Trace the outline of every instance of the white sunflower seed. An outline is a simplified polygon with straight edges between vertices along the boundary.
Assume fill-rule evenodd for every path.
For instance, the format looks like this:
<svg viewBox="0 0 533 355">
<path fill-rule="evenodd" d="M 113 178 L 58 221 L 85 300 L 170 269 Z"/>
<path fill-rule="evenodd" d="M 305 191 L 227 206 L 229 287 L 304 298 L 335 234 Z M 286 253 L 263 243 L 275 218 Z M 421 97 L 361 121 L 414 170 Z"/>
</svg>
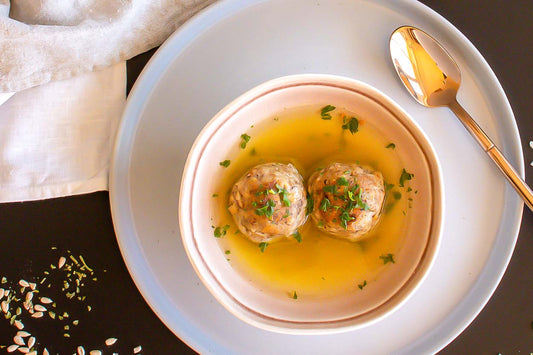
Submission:
<svg viewBox="0 0 533 355">
<path fill-rule="evenodd" d="M 29 348 L 25 347 L 19 347 L 18 350 L 19 352 L 27 354 L 30 351 Z"/>
<path fill-rule="evenodd" d="M 77 349 L 77 354 L 80 355 L 85 355 L 85 350 L 83 346 L 78 346 Z"/>
<path fill-rule="evenodd" d="M 91 355 L 100 355 L 103 353 L 99 350 L 92 350 L 88 353 Z"/>
<path fill-rule="evenodd" d="M 37 355 L 37 351 L 33 350 L 29 352 L 28 355 Z"/>
<path fill-rule="evenodd" d="M 47 297 L 41 297 L 40 300 L 40 302 L 44 304 L 48 304 L 53 303 L 53 300 Z"/>
<path fill-rule="evenodd" d="M 31 334 L 25 331 L 18 331 L 16 335 L 25 338 L 23 337 L 27 337 L 31 335 Z"/>
<path fill-rule="evenodd" d="M 28 303 L 30 303 L 33 298 L 33 292 L 29 292 L 26 294 L 25 301 Z"/>
<path fill-rule="evenodd" d="M 105 340 L 105 344 L 108 346 L 112 346 L 117 340 L 116 338 L 109 338 Z"/>
<path fill-rule="evenodd" d="M 25 342 L 23 338 L 19 336 L 15 336 L 13 339 L 14 343 L 21 346 L 25 345 Z"/>
<path fill-rule="evenodd" d="M 29 285 L 31 289 L 31 290 L 35 290 L 35 289 L 37 285 L 36 283 L 30 282 Z"/>
<path fill-rule="evenodd" d="M 19 281 L 19 285 L 23 287 L 29 287 L 29 283 L 26 280 L 22 279 Z"/>
<path fill-rule="evenodd" d="M 66 258 L 62 256 L 62 257 L 59 258 L 58 264 L 58 268 L 60 269 L 64 266 L 66 262 Z"/>
<path fill-rule="evenodd" d="M 533 160 L 530 164 L 530 166 L 533 166 Z"/>
<path fill-rule="evenodd" d="M 530 148 L 533 149 L 533 141 L 530 141 L 529 144 Z"/>
<path fill-rule="evenodd" d="M 142 346 L 138 345 L 140 346 L 135 347 L 134 350 L 134 354 L 140 353 L 142 350 Z"/>
<path fill-rule="evenodd" d="M 28 341 L 28 345 L 27 345 L 29 349 L 33 348 L 34 344 L 35 346 L 35 341 L 36 341 L 35 337 L 31 336 L 33 337 L 30 337 Z"/>
<path fill-rule="evenodd" d="M 2 301 L 0 305 L 1 308 L 3 312 L 7 314 L 8 310 L 9 310 L 9 306 L 7 302 L 6 301 Z"/>
<path fill-rule="evenodd" d="M 44 347 L 43 354 L 44 355 L 50 355 L 47 349 L 45 348 Z"/>
<path fill-rule="evenodd" d="M 36 312 L 32 314 L 32 317 L 35 318 L 41 318 L 43 316 L 43 312 Z"/>
<path fill-rule="evenodd" d="M 0 301 L 4 296 L 5 290 L 2 288 L 0 288 Z"/>
<path fill-rule="evenodd" d="M 47 310 L 47 308 L 41 305 L 37 304 L 38 305 L 34 305 L 34 310 L 40 312 L 46 312 Z"/>
<path fill-rule="evenodd" d="M 8 352 L 12 352 L 16 351 L 19 347 L 19 345 L 14 344 L 10 346 L 7 349 Z"/>
<path fill-rule="evenodd" d="M 21 321 L 17 320 L 15 320 L 14 324 L 16 328 L 20 330 L 24 329 L 24 325 Z"/>
</svg>

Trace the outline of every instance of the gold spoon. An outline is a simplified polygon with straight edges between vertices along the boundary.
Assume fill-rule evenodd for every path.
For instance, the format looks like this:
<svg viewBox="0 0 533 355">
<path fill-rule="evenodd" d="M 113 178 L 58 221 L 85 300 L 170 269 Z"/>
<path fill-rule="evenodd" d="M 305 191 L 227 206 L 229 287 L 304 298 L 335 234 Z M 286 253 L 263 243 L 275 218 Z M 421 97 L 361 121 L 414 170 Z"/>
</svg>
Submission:
<svg viewBox="0 0 533 355">
<path fill-rule="evenodd" d="M 392 33 L 390 40 L 390 51 L 394 66 L 402 82 L 414 98 L 421 104 L 427 107 L 447 106 L 460 120 L 464 126 L 468 130 L 503 173 L 511 184 L 520 195 L 528 207 L 533 211 L 533 192 L 521 178 L 516 171 L 481 128 L 458 102 L 456 97 L 461 81 L 460 71 L 456 63 L 441 45 L 433 38 L 421 30 L 414 27 L 405 26 L 399 28 Z"/>
</svg>

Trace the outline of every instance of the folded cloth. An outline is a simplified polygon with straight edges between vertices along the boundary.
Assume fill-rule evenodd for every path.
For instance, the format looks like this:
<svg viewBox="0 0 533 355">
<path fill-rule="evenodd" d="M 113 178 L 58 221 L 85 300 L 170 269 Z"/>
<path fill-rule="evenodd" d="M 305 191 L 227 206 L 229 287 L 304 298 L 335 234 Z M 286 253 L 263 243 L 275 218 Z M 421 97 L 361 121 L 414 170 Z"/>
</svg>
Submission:
<svg viewBox="0 0 533 355">
<path fill-rule="evenodd" d="M 125 60 L 160 44 L 180 25 L 191 16 L 215 0 L 11 0 L 0 0 L 0 202 L 33 200 L 85 193 L 108 189 L 109 162 L 116 130 L 125 101 Z"/>
</svg>

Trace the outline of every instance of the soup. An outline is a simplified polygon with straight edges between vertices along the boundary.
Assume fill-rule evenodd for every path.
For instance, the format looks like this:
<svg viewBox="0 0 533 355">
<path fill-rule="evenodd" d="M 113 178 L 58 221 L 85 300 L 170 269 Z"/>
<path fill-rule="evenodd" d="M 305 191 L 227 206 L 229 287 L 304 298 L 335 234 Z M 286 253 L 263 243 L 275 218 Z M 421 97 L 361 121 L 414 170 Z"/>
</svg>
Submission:
<svg viewBox="0 0 533 355">
<path fill-rule="evenodd" d="M 294 298 L 327 298 L 355 292 L 362 292 L 367 285 L 377 278 L 384 268 L 393 267 L 396 262 L 395 255 L 401 246 L 405 234 L 407 218 L 416 193 L 409 186 L 409 180 L 414 177 L 405 170 L 395 151 L 395 142 L 382 136 L 378 127 L 373 127 L 355 114 L 335 107 L 321 105 L 287 109 L 274 117 L 267 118 L 258 125 L 252 126 L 245 132 L 235 132 L 241 138 L 239 153 L 220 163 L 222 171 L 219 183 L 213 194 L 213 200 L 216 205 L 215 215 L 211 216 L 214 232 L 222 251 L 233 268 L 263 291 Z M 237 180 L 252 167 L 268 162 L 289 163 L 294 165 L 305 181 L 316 171 L 334 162 L 356 163 L 382 173 L 385 182 L 386 192 L 384 204 L 378 224 L 368 232 L 362 240 L 354 242 L 334 237 L 321 231 L 310 217 L 294 236 L 270 243 L 254 243 L 240 232 L 228 210 L 228 202 L 231 189 Z"/>
</svg>

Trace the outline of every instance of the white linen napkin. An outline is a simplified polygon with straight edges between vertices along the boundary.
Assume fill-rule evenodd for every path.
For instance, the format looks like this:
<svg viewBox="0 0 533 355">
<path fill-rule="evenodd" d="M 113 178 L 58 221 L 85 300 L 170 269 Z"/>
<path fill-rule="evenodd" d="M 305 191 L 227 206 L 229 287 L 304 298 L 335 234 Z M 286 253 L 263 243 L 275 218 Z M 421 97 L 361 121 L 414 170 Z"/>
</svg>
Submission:
<svg viewBox="0 0 533 355">
<path fill-rule="evenodd" d="M 109 161 L 118 122 L 124 106 L 126 78 L 125 60 L 160 44 L 180 25 L 192 15 L 215 0 L 11 0 L 0 0 L 0 202 L 33 200 L 85 193 L 108 189 Z"/>
</svg>

